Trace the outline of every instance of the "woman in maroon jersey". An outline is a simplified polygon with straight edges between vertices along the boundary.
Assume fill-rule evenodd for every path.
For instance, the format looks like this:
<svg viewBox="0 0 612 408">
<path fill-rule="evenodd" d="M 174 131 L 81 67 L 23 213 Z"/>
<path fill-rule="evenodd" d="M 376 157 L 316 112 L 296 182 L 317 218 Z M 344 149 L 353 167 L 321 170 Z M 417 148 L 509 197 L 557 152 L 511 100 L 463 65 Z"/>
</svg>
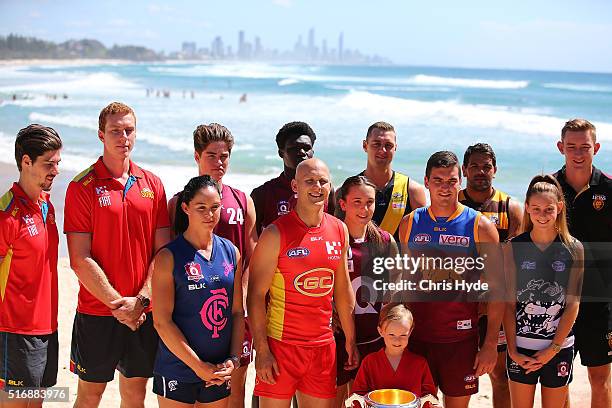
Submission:
<svg viewBox="0 0 612 408">
<path fill-rule="evenodd" d="M 336 216 L 345 222 L 348 228 L 350 239 L 350 248 L 348 256 L 348 267 L 353 289 L 356 295 L 355 316 L 355 328 L 357 336 L 357 345 L 362 359 L 367 355 L 378 350 L 384 346 L 384 342 L 377 329 L 379 315 L 382 305 L 382 296 L 373 288 L 373 280 L 385 277 L 372 274 L 372 259 L 377 256 L 393 256 L 396 250 L 394 241 L 392 236 L 378 227 L 372 222 L 375 206 L 376 186 L 363 176 L 353 176 L 347 178 L 337 193 Z M 343 368 L 347 358 L 344 348 L 344 336 L 338 323 L 336 323 L 337 363 L 337 391 L 336 406 L 344 408 L 344 401 L 351 393 L 350 389 L 358 369 L 348 371 Z"/>
</svg>

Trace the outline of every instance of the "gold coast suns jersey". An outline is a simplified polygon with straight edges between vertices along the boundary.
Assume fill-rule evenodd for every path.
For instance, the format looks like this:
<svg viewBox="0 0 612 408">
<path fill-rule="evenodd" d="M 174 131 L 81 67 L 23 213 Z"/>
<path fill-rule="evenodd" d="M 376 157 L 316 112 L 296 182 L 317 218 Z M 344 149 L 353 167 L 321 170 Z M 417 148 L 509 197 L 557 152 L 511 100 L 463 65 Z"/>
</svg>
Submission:
<svg viewBox="0 0 612 408">
<path fill-rule="evenodd" d="M 312 228 L 305 225 L 294 210 L 274 222 L 280 233 L 280 247 L 277 267 L 270 290 L 267 317 L 267 333 L 269 337 L 294 345 L 323 345 L 335 341 L 331 327 L 333 289 L 335 280 L 335 273 L 342 261 L 342 252 L 346 244 L 345 230 L 341 221 L 325 213 L 320 225 Z"/>
</svg>

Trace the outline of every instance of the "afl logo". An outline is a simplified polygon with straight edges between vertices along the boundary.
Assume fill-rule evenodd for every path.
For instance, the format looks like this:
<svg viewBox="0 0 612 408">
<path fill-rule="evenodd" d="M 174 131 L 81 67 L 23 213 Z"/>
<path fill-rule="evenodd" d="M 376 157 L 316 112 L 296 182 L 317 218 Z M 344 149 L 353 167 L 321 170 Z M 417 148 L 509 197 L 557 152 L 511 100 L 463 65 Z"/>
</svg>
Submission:
<svg viewBox="0 0 612 408">
<path fill-rule="evenodd" d="M 201 319 L 205 327 L 209 330 L 213 331 L 212 338 L 219 338 L 219 333 L 226 325 L 228 320 L 224 313 L 228 309 L 229 301 L 225 288 L 212 290 L 210 292 L 212 296 L 204 303 L 200 312 Z"/>
<path fill-rule="evenodd" d="M 294 282 L 294 286 L 298 292 L 304 295 L 312 297 L 322 297 L 327 295 L 332 291 L 334 284 L 334 275 L 332 270 L 324 268 L 317 268 L 302 273 L 295 277 Z"/>
<path fill-rule="evenodd" d="M 308 249 L 304 247 L 296 247 L 288 250 L 286 254 L 290 258 L 298 258 L 307 257 L 310 253 L 309 249 Z"/>
<path fill-rule="evenodd" d="M 195 281 L 197 282 L 204 278 L 199 264 L 195 262 L 189 262 L 188 264 L 184 265 L 184 266 L 186 273 L 187 279 L 190 281 Z"/>
<path fill-rule="evenodd" d="M 431 235 L 424 233 L 419 233 L 421 234 L 417 234 L 414 238 L 413 241 L 418 244 L 425 244 L 431 242 Z"/>
</svg>

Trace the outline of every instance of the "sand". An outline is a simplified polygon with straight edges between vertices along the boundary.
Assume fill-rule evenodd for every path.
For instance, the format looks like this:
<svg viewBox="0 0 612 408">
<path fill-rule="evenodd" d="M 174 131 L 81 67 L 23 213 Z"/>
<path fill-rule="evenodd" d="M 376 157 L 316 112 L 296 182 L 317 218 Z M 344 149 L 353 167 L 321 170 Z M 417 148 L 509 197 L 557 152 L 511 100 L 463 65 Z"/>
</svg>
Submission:
<svg viewBox="0 0 612 408">
<path fill-rule="evenodd" d="M 56 217 L 60 231 L 60 253 L 62 257 L 59 262 L 58 272 L 59 280 L 59 342 L 60 346 L 59 357 L 59 369 L 57 386 L 69 387 L 70 397 L 70 403 L 53 403 L 52 407 L 70 407 L 74 401 L 77 389 L 77 377 L 69 371 L 70 344 L 73 318 L 75 314 L 78 290 L 78 282 L 74 272 L 70 269 L 67 254 L 65 239 L 61 233 L 61 227 L 63 219 L 63 203 L 67 184 L 74 174 L 67 172 L 59 175 L 54 184 L 51 199 L 56 209 Z M 577 358 L 574 373 L 574 379 L 570 387 L 570 394 L 573 407 L 586 407 L 590 405 L 590 390 L 586 368 L 580 365 Z M 472 398 L 470 407 L 479 408 L 492 407 L 490 380 L 487 375 L 480 378 L 480 392 Z M 4 193 L 18 176 L 15 166 L 0 163 L 0 194 Z M 103 397 L 101 407 L 118 407 L 120 403 L 117 374 L 114 381 L 109 384 Z M 250 365 L 247 380 L 247 406 L 250 406 L 250 398 L 254 384 L 254 373 L 253 364 Z M 146 407 L 157 407 L 156 396 L 151 391 L 152 384 L 150 380 L 147 389 Z M 536 407 L 540 407 L 539 398 L 536 396 Z"/>
</svg>

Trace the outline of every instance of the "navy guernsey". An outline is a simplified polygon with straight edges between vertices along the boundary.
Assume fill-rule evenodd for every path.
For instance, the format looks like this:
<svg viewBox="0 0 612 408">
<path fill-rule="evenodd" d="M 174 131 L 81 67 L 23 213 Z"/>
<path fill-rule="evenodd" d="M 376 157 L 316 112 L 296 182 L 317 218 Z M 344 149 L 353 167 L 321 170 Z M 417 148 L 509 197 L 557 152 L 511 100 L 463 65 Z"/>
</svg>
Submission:
<svg viewBox="0 0 612 408">
<path fill-rule="evenodd" d="M 165 247 L 172 252 L 174 260 L 173 276 L 174 280 L 175 300 L 172 318 L 174 322 L 185 337 L 189 345 L 203 361 L 214 364 L 221 363 L 230 356 L 232 329 L 232 307 L 236 253 L 233 244 L 228 240 L 213 234 L 213 246 L 210 260 L 205 259 L 181 234 Z M 198 382 L 202 381 L 193 370 L 172 353 L 160 339 L 159 347 L 154 370 L 154 374 L 184 382 Z"/>
<path fill-rule="evenodd" d="M 533 350 L 541 350 L 546 348 L 551 344 L 556 332 L 561 317 L 565 309 L 568 284 L 573 261 L 571 253 L 558 236 L 547 248 L 542 251 L 533 242 L 528 231 L 511 240 L 514 261 L 516 268 L 516 327 L 517 347 Z M 574 342 L 573 330 L 562 343 L 561 348 L 571 347 Z"/>
</svg>

